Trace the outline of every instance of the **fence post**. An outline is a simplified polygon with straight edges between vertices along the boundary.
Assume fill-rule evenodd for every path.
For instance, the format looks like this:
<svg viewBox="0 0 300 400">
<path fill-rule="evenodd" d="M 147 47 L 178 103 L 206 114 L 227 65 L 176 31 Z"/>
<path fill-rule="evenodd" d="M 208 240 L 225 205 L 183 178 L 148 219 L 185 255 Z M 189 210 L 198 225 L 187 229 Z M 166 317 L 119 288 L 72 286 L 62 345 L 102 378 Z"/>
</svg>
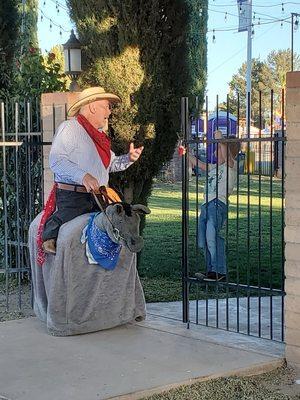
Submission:
<svg viewBox="0 0 300 400">
<path fill-rule="evenodd" d="M 285 288 L 286 292 L 285 305 L 285 320 L 286 356 L 287 362 L 300 369 L 300 171 L 300 71 L 298 72 L 288 72 L 287 77 L 286 110 L 287 132 L 287 139 L 285 163 L 285 170 L 286 174 L 285 189 L 286 206 L 285 215 L 285 240 L 286 244 L 285 251 L 285 273 L 286 277 Z"/>
<path fill-rule="evenodd" d="M 182 158 L 182 282 L 183 316 L 183 322 L 185 323 L 189 322 L 189 285 L 187 281 L 188 275 L 188 213 L 189 205 L 188 198 L 189 186 L 188 155 L 189 147 L 187 142 L 188 138 L 189 116 L 188 97 L 181 97 L 181 127 L 184 145 L 185 145 L 187 150 L 186 154 Z"/>
</svg>

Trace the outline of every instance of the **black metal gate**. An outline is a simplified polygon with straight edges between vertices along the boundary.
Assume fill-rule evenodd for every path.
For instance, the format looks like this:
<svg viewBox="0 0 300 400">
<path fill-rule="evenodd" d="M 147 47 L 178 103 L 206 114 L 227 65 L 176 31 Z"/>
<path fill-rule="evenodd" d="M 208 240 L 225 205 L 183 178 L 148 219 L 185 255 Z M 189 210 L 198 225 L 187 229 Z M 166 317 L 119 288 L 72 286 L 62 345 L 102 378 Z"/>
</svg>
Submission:
<svg viewBox="0 0 300 400">
<path fill-rule="evenodd" d="M 10 318 L 4 313 L 31 310 L 30 267 L 27 243 L 29 225 L 33 218 L 41 209 L 43 202 L 43 145 L 40 118 L 40 107 L 39 100 L 34 101 L 0 102 L 0 127 L 1 131 L 0 152 L 1 183 L 0 196 L 1 227 L 0 274 L 0 318 Z"/>
<path fill-rule="evenodd" d="M 284 92 L 275 95 L 272 90 L 268 96 L 268 110 L 262 100 L 264 96 L 259 92 L 253 123 L 246 115 L 245 104 L 250 108 L 250 95 L 242 100 L 238 95 L 235 104 L 231 104 L 229 96 L 221 111 L 218 99 L 213 113 L 208 112 L 208 97 L 202 110 L 196 99 L 181 98 L 182 141 L 187 150 L 182 163 L 182 275 L 183 299 L 183 322 L 194 323 L 279 341 L 284 341 L 284 155 L 285 131 Z M 218 162 L 220 149 L 225 148 L 229 157 L 228 151 L 233 144 L 240 149 L 235 162 L 235 187 L 232 195 L 229 183 L 229 158 L 225 158 L 226 169 Z M 226 171 L 226 201 L 224 193 L 220 203 L 218 188 L 221 193 L 218 171 L 222 168 Z M 217 177 L 215 191 L 209 193 L 213 170 Z M 225 221 L 218 226 L 218 206 L 222 208 Z M 208 271 L 218 271 L 222 262 L 217 260 L 223 259 L 223 274 L 208 274 Z M 213 133 L 216 129 L 222 132 L 222 138 L 215 139 Z M 215 202 L 211 208 L 216 212 L 215 218 L 210 216 L 210 202 Z M 208 231 L 211 217 L 215 238 Z M 232 135 L 231 123 L 235 123 L 236 129 Z M 191 175 L 191 164 L 196 162 L 196 166 Z M 218 246 L 224 243 L 224 255 Z M 213 242 L 216 246 L 215 253 L 211 248 Z M 201 209 L 204 216 L 200 221 Z"/>
</svg>

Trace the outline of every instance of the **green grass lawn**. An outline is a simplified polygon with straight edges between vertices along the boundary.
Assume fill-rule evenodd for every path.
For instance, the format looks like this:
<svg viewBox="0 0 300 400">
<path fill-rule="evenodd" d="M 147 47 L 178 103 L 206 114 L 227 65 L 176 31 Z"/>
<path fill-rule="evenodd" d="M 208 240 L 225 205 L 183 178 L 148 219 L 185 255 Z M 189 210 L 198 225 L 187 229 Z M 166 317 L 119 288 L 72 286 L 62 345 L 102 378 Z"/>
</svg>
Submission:
<svg viewBox="0 0 300 400">
<path fill-rule="evenodd" d="M 230 281 L 257 286 L 280 288 L 282 283 L 282 270 L 283 266 L 282 255 L 282 182 L 274 177 L 270 185 L 270 177 L 262 177 L 260 184 L 258 176 L 251 176 L 249 183 L 247 176 L 240 176 L 239 190 L 231 196 L 227 226 L 222 230 L 227 243 L 227 262 Z M 181 299 L 181 214 L 181 182 L 176 184 L 157 182 L 154 186 L 149 203 L 152 213 L 148 216 L 144 232 L 145 246 L 139 261 L 139 272 L 142 279 L 147 301 L 168 301 Z M 205 265 L 203 256 L 196 245 L 196 226 L 197 222 L 196 195 L 196 180 L 194 177 L 190 183 L 189 244 L 190 261 L 189 265 L 191 277 L 196 271 L 205 270 Z M 204 179 L 199 180 L 199 209 L 202 201 Z"/>
<path fill-rule="evenodd" d="M 162 393 L 143 398 L 142 400 L 249 400 L 299 400 L 300 396 L 299 386 L 295 382 L 296 372 L 289 368 L 285 367 L 281 367 L 270 372 L 255 376 L 241 377 L 236 376 L 216 379 L 194 383 L 190 385 L 183 386 L 166 391 Z"/>
</svg>

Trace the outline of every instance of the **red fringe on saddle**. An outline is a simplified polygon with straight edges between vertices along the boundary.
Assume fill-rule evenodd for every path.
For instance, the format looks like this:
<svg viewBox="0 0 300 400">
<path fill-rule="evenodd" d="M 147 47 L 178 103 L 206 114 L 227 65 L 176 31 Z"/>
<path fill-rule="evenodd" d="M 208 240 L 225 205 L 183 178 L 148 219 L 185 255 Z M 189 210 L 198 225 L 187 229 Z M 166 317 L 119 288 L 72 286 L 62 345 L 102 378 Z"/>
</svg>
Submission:
<svg viewBox="0 0 300 400">
<path fill-rule="evenodd" d="M 42 267 L 45 261 L 45 253 L 42 246 L 43 242 L 42 237 L 44 226 L 49 217 L 52 215 L 55 210 L 56 206 L 56 189 L 57 185 L 56 182 L 53 186 L 46 203 L 44 207 L 37 234 L 37 245 L 38 249 L 37 254 L 37 264 L 41 267 Z"/>
</svg>

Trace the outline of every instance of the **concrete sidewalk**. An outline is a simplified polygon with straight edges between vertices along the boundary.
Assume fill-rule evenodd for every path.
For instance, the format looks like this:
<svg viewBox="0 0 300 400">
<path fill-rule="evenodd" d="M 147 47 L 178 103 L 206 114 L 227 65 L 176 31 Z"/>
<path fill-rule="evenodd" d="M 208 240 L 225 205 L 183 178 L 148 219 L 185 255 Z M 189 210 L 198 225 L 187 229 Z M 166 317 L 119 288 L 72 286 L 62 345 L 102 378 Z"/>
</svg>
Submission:
<svg viewBox="0 0 300 400">
<path fill-rule="evenodd" d="M 181 322 L 150 315 L 145 322 L 135 325 L 129 325 L 91 334 L 69 337 L 53 337 L 48 335 L 40 321 L 34 318 L 4 322 L 0 323 L 0 398 L 15 400 L 45 400 L 62 399 L 66 400 L 127 399 L 138 399 L 146 395 L 198 379 L 239 374 L 256 373 L 276 367 L 282 363 L 284 348 L 283 344 L 193 325 L 189 331 Z"/>
</svg>

